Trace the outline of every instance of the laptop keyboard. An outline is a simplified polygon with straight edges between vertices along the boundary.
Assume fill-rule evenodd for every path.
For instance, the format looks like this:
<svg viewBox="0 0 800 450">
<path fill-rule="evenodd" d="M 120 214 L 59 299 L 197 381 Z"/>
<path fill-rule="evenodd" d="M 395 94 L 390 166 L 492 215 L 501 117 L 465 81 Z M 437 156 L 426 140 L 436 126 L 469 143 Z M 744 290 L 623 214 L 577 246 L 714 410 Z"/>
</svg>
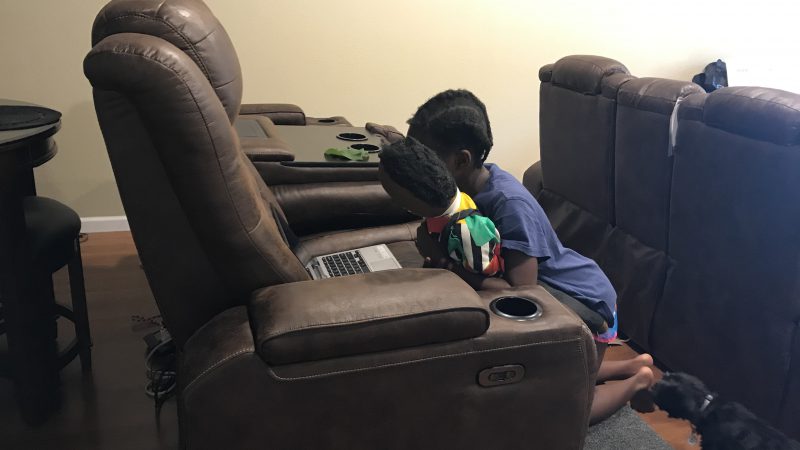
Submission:
<svg viewBox="0 0 800 450">
<path fill-rule="evenodd" d="M 354 251 L 347 252 L 326 256 L 321 259 L 329 274 L 334 277 L 371 272 L 359 251 Z"/>
</svg>

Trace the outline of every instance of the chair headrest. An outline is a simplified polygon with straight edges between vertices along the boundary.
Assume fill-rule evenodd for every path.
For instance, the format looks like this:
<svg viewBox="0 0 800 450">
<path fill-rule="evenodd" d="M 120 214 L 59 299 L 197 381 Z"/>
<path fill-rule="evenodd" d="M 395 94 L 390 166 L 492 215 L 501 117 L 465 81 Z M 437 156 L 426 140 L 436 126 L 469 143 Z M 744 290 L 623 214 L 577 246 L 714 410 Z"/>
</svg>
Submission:
<svg viewBox="0 0 800 450">
<path fill-rule="evenodd" d="M 583 55 L 573 55 L 562 58 L 552 65 L 552 72 L 549 77 L 553 84 L 584 94 L 598 95 L 603 91 L 604 79 L 618 73 L 629 75 L 628 69 L 622 64 L 615 60 L 599 56 Z M 548 76 L 545 65 L 540 72 L 540 80 L 544 81 Z"/>
<path fill-rule="evenodd" d="M 218 20 L 201 0 L 115 0 L 108 3 L 98 14 L 92 27 L 92 46 L 96 45 L 108 36 L 121 33 L 134 33 L 154 36 L 166 40 L 187 54 L 197 65 L 208 80 L 222 103 L 231 122 L 238 116 L 242 94 L 242 76 L 238 58 L 229 36 Z"/>
<path fill-rule="evenodd" d="M 756 87 L 726 87 L 713 92 L 707 96 L 703 109 L 703 120 L 707 125 L 750 138 L 774 143 L 780 145 L 800 145 L 800 95 L 776 89 Z"/>
<path fill-rule="evenodd" d="M 629 81 L 620 88 L 617 99 L 619 105 L 666 115 L 672 114 L 677 98 L 684 98 L 692 94 L 705 92 L 701 87 L 691 82 L 656 78 L 637 78 Z"/>
</svg>

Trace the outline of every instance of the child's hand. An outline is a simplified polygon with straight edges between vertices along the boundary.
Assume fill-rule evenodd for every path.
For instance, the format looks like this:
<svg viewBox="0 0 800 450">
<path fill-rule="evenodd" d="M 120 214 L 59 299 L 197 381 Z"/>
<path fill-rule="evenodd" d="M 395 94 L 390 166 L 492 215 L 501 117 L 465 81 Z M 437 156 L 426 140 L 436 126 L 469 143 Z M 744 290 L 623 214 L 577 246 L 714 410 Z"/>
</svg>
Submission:
<svg viewBox="0 0 800 450">
<path fill-rule="evenodd" d="M 404 138 L 403 134 L 398 131 L 395 127 L 387 125 L 380 125 L 375 123 L 367 122 L 365 126 L 368 132 L 378 135 L 385 144 L 390 144 L 402 139 Z"/>
<path fill-rule="evenodd" d="M 453 263 L 445 259 L 440 259 L 434 262 L 430 257 L 425 257 L 422 268 L 438 268 L 442 269 L 451 270 Z"/>
<path fill-rule="evenodd" d="M 425 259 L 424 267 L 428 267 L 447 268 L 448 259 L 441 251 L 439 245 L 430 235 L 427 229 L 426 221 L 425 223 L 424 220 L 417 230 L 416 245 L 419 252 Z"/>
</svg>

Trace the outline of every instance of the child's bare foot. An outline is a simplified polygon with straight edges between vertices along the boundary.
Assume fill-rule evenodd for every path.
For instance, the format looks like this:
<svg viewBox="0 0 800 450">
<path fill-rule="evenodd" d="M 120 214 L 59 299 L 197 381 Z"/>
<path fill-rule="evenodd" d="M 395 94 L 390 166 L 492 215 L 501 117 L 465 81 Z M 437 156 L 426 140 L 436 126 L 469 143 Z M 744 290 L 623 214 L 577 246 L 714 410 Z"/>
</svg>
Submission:
<svg viewBox="0 0 800 450">
<path fill-rule="evenodd" d="M 639 374 L 643 368 L 648 368 L 652 369 L 654 362 L 653 357 L 649 354 L 645 353 L 624 362 L 626 363 L 624 368 L 623 375 L 627 375 L 628 377 L 643 376 Z M 648 371 L 651 375 L 653 374 L 652 370 Z"/>
<path fill-rule="evenodd" d="M 630 401 L 633 408 L 649 411 L 654 410 L 652 399 L 649 389 L 654 382 L 655 377 L 652 369 L 648 367 L 641 367 L 634 375 L 617 382 L 595 386 L 595 394 L 590 415 L 590 424 L 597 423 L 612 415 Z"/>
<path fill-rule="evenodd" d="M 648 389 L 654 384 L 655 380 L 655 376 L 652 368 L 646 366 L 640 368 L 633 376 L 637 390 L 643 390 Z"/>
<path fill-rule="evenodd" d="M 604 360 L 601 364 L 597 377 L 598 381 L 621 380 L 627 379 L 636 376 L 641 369 L 647 367 L 652 368 L 654 363 L 651 355 L 646 353 L 627 360 L 617 361 L 608 361 Z"/>
<path fill-rule="evenodd" d="M 655 376 L 652 369 L 646 366 L 641 368 L 632 378 L 634 381 L 634 385 L 636 392 L 630 400 L 630 404 L 633 409 L 640 412 L 653 412 L 655 408 L 653 401 L 653 397 L 650 389 L 655 382 Z"/>
<path fill-rule="evenodd" d="M 643 353 L 632 359 L 635 361 L 642 364 L 642 367 L 651 367 L 651 369 L 654 365 L 654 362 L 653 357 L 649 354 L 647 353 Z"/>
</svg>

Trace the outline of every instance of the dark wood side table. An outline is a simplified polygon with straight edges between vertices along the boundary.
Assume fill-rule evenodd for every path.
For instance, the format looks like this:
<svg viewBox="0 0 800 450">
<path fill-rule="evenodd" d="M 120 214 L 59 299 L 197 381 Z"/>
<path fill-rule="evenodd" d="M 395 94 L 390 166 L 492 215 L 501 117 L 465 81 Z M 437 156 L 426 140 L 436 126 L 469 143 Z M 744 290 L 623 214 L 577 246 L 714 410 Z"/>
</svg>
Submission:
<svg viewBox="0 0 800 450">
<path fill-rule="evenodd" d="M 33 280 L 31 267 L 32 263 L 27 240 L 22 198 L 34 194 L 33 167 L 47 161 L 55 155 L 56 149 L 50 138 L 60 129 L 60 122 L 52 124 L 23 130 L 0 131 L 0 295 L 2 299 L 8 342 L 10 363 L 0 367 L 0 372 L 11 376 L 15 383 L 15 392 L 22 416 L 28 423 L 35 424 L 43 421 L 60 406 L 59 371 L 57 347 L 52 309 L 40 304 L 48 297 L 42 294 L 42 290 L 48 288 Z M 0 105 L 21 104 L 25 103 L 0 99 Z"/>
</svg>

